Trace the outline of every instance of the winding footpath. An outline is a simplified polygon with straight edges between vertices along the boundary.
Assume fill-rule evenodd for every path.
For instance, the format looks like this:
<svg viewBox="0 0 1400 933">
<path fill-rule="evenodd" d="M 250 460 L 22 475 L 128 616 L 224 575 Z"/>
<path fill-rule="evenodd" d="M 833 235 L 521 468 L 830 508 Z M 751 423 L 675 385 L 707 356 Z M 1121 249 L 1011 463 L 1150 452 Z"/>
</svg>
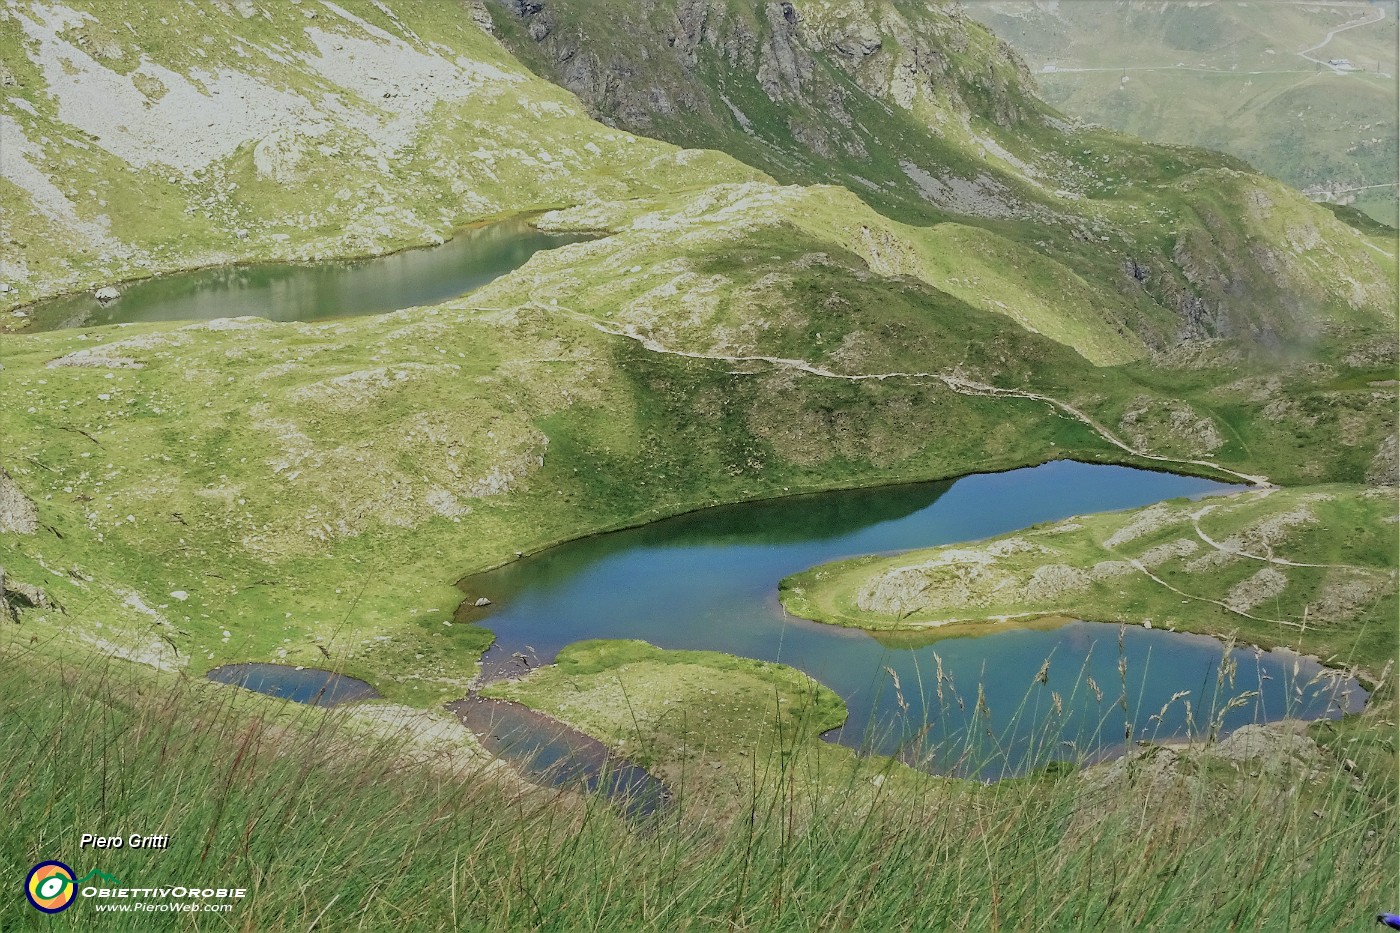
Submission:
<svg viewBox="0 0 1400 933">
<path fill-rule="evenodd" d="M 1260 488 L 1273 488 L 1268 476 L 1243 473 L 1208 460 L 1175 458 L 1151 454 L 1131 446 L 1086 413 L 1064 401 L 1045 395 L 1024 390 L 1003 388 L 974 381 L 956 373 L 922 372 L 896 372 L 861 374 L 840 373 L 806 360 L 762 355 L 730 355 L 673 349 L 630 328 L 608 325 L 591 316 L 557 306 L 535 302 L 534 306 L 550 313 L 562 313 L 603 333 L 635 341 L 651 352 L 700 360 L 736 363 L 762 363 L 794 370 L 811 376 L 856 382 L 922 378 L 937 380 L 954 392 L 971 396 L 1026 399 L 1049 405 L 1087 426 L 1106 442 L 1140 459 L 1171 465 L 1190 465 L 1218 471 Z"/>
<path fill-rule="evenodd" d="M 1258 555 L 1220 543 L 1209 537 L 1200 526 L 1199 521 L 1217 507 L 1213 504 L 1206 506 L 1192 514 L 1193 526 L 1199 539 L 1216 550 L 1229 555 L 1284 566 L 1300 568 L 1341 569 L 1362 573 L 1381 574 L 1386 572 L 1374 568 L 1348 564 L 1330 564 L 1295 562 L 1287 559 L 1270 556 Z"/>
<path fill-rule="evenodd" d="M 1186 592 L 1174 586 L 1155 574 L 1137 558 L 1129 558 L 1128 563 L 1156 583 L 1177 594 L 1187 599 L 1212 604 L 1234 614 L 1256 621 L 1273 623 L 1298 629 L 1305 629 L 1305 624 L 1288 620 L 1266 618 L 1253 615 L 1248 612 L 1230 605 L 1223 601 Z"/>
<path fill-rule="evenodd" d="M 1372 10 L 1372 15 L 1355 20 L 1329 31 L 1320 43 L 1297 53 L 1301 58 L 1314 63 L 1327 66 L 1336 74 L 1345 74 L 1350 70 L 1333 65 L 1327 60 L 1312 57 L 1309 53 L 1315 52 L 1328 45 L 1337 34 L 1347 30 L 1377 23 L 1385 20 L 1385 12 L 1383 8 L 1377 7 Z"/>
</svg>

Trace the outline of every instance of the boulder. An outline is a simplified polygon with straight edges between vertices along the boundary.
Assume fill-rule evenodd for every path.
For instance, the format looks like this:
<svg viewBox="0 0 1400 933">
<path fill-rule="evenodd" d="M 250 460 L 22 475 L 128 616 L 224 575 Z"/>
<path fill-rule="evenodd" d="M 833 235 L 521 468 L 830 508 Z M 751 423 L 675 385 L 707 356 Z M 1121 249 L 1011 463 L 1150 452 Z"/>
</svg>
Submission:
<svg viewBox="0 0 1400 933">
<path fill-rule="evenodd" d="M 34 505 L 22 492 L 4 469 L 0 467 L 0 533 L 34 534 L 38 527 L 38 516 Z"/>
<path fill-rule="evenodd" d="M 860 60 L 880 50 L 882 43 L 880 36 L 873 25 L 868 23 L 861 23 L 850 28 L 846 33 L 835 40 L 834 45 L 838 52 L 850 58 Z"/>
<path fill-rule="evenodd" d="M 50 608 L 52 604 L 45 591 L 40 587 L 8 579 L 4 583 L 4 595 L 7 602 L 13 607 L 44 609 Z"/>
<path fill-rule="evenodd" d="M 119 289 L 114 286 L 106 286 L 97 290 L 93 295 L 99 303 L 105 305 L 115 301 L 121 297 L 121 293 Z"/>
<path fill-rule="evenodd" d="M 14 610 L 10 605 L 8 599 L 4 597 L 5 587 L 5 571 L 3 567 L 0 567 L 0 623 L 9 622 L 18 622 L 17 616 Z"/>
<path fill-rule="evenodd" d="M 476 607 L 486 607 L 492 605 L 492 601 L 484 596 L 476 600 L 473 605 Z"/>
</svg>

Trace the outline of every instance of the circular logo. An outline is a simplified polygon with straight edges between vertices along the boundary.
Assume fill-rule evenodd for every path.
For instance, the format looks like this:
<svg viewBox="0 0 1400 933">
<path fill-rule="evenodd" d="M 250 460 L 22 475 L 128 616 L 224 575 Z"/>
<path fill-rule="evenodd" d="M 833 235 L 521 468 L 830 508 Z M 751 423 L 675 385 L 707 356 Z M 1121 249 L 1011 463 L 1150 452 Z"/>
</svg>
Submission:
<svg viewBox="0 0 1400 933">
<path fill-rule="evenodd" d="M 26 879 L 25 890 L 27 898 L 33 907 L 42 912 L 53 914 L 61 912 L 71 906 L 76 896 L 76 888 L 73 871 L 65 864 L 58 861 L 46 861 L 33 866 Z"/>
</svg>

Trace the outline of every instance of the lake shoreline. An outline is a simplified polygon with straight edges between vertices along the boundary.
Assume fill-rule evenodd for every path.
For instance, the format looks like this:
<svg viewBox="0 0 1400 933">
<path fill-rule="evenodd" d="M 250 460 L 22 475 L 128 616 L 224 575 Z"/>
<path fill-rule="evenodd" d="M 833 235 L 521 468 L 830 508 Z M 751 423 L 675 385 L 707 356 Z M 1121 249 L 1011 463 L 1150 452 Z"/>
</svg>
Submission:
<svg viewBox="0 0 1400 933">
<path fill-rule="evenodd" d="M 579 236 L 597 238 L 612 235 L 613 231 L 590 228 L 541 228 L 531 221 L 560 208 L 556 206 L 487 216 L 453 228 L 438 242 L 427 241 L 410 243 L 379 252 L 353 252 L 323 256 L 312 259 L 288 259 L 248 257 L 160 268 L 143 275 L 135 275 L 48 294 L 19 304 L 0 307 L 0 336 L 27 336 L 58 331 L 120 326 L 141 323 L 161 323 L 120 321 L 101 324 L 80 323 L 38 328 L 34 327 L 33 311 L 54 303 L 93 295 L 102 288 L 115 287 L 124 294 L 107 304 L 120 304 L 127 288 L 160 279 L 170 279 L 182 275 L 219 270 L 235 271 L 262 268 L 276 269 L 301 268 L 307 271 L 320 266 L 346 266 L 375 261 L 414 252 L 434 250 L 448 245 L 463 234 L 510 222 L 524 222 L 534 231 L 547 236 Z M 387 314 L 415 306 L 408 305 L 379 313 Z M 24 312 L 28 317 L 16 319 L 14 312 Z M 170 324 L 189 323 L 171 320 Z"/>
<path fill-rule="evenodd" d="M 685 507 L 648 517 L 647 513 L 585 533 L 563 536 L 490 565 L 473 570 L 459 577 L 454 585 L 459 589 L 472 578 L 539 555 L 554 548 L 618 532 L 640 528 L 717 509 L 764 503 L 774 503 L 831 493 L 894 489 L 946 482 L 951 483 L 969 477 L 994 476 L 1061 462 L 1077 463 L 1093 466 L 1114 466 L 1195 479 L 1203 479 L 1239 487 L 1238 493 L 1255 488 L 1239 482 L 1211 475 L 1206 468 L 1191 469 L 1186 461 L 1180 470 L 1163 466 L 1157 461 L 1123 456 L 1119 455 L 1098 460 L 1086 460 L 1075 454 L 1060 454 L 993 467 L 949 474 L 856 485 L 836 483 L 805 488 L 800 491 L 722 501 Z M 1220 492 L 1202 495 L 1231 495 L 1235 493 Z"/>
<path fill-rule="evenodd" d="M 781 664 L 830 689 L 848 703 L 851 723 L 873 723 L 882 743 L 924 716 L 958 732 L 963 714 L 908 691 L 935 667 L 931 644 L 904 645 L 871 633 L 796 619 L 777 602 L 776 582 L 801 569 L 848 554 L 901 552 L 926 546 L 960 543 L 1058 523 L 1099 510 L 1102 515 L 1171 501 L 1186 508 L 1202 497 L 1232 489 L 1222 482 L 1078 461 L 1047 469 L 1031 469 L 1014 481 L 974 473 L 971 484 L 890 484 L 891 496 L 785 496 L 768 502 L 776 508 L 729 507 L 648 532 L 649 522 L 608 541 L 605 534 L 574 538 L 574 549 L 504 564 L 495 575 L 465 577 L 456 619 L 480 625 L 496 637 L 483 658 L 478 683 L 577 680 L 583 692 L 602 688 L 608 664 L 625 664 L 627 641 L 661 653 L 644 676 L 655 679 L 657 664 L 694 665 L 686 656 L 705 651 L 737 663 Z M 1335 682 L 1325 677 L 1306 688 L 1305 712 L 1296 712 L 1279 685 L 1292 682 L 1290 658 L 1231 643 L 1226 636 L 1158 625 L 1155 631 L 1085 622 L 1076 614 L 1037 611 L 1026 618 L 1061 617 L 1052 625 L 951 626 L 943 635 L 957 636 L 957 645 L 936 646 L 959 685 L 1003 682 L 989 694 L 990 705 L 1009 715 L 1019 698 L 996 697 L 1009 684 L 1029 683 L 1047 656 L 1060 657 L 1058 680 L 1073 676 L 1062 658 L 1091 658 L 1098 683 L 1115 682 L 1113 637 L 1128 631 L 1128 658 L 1153 712 L 1180 685 L 1198 684 L 1230 648 L 1230 664 L 1272 683 L 1249 708 L 1231 716 L 1231 729 L 1257 717 L 1328 715 Z M 687 690 L 649 682 L 652 694 L 686 706 Z M 901 714 L 892 707 L 901 684 L 914 709 Z M 1211 707 L 1210 690 L 1202 686 L 1195 709 Z M 1088 728 L 1076 711 L 1064 730 Z M 715 674 L 718 696 L 727 695 L 723 674 Z M 1322 666 L 1309 663 L 1303 678 L 1314 677 Z M 847 728 L 843 745 L 862 740 Z M 1004 636 L 984 645 L 975 635 Z M 705 690 L 696 710 L 712 705 Z M 1184 728 L 1169 716 L 1168 731 Z M 560 701 L 576 702 L 566 689 Z"/>
</svg>

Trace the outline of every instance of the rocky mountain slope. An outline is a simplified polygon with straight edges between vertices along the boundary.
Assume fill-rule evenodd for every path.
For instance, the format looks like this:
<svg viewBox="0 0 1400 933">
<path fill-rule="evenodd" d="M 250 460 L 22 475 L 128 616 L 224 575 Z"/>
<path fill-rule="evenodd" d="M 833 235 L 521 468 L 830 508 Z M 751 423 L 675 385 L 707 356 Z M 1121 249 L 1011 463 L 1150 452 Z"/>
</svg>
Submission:
<svg viewBox="0 0 1400 933">
<path fill-rule="evenodd" d="M 1192 150 L 1152 146 L 1107 131 L 1076 128 L 1038 98 L 1022 61 L 956 4 L 920 4 L 873 0 L 737 4 L 715 0 L 665 0 L 655 3 L 483 0 L 501 40 L 536 71 L 575 92 L 603 121 L 681 144 L 721 149 L 787 182 L 841 184 L 883 213 L 920 225 L 951 223 L 978 228 L 981 246 L 1005 254 L 1002 276 L 1025 268 L 1019 247 L 1040 253 L 1042 266 L 1095 282 L 1106 292 L 1098 330 L 1125 332 L 1129 340 L 1159 352 L 1189 338 L 1229 336 L 1267 345 L 1309 339 L 1338 320 L 1376 322 L 1389 316 L 1395 250 L 1376 251 L 1356 230 L 1229 157 Z"/>
<path fill-rule="evenodd" d="M 236 261 L 363 255 L 438 242 L 469 221 L 534 209 L 727 181 L 760 179 L 762 174 L 714 153 L 687 152 L 592 124 L 569 95 L 533 78 L 454 4 L 429 4 L 397 11 L 372 5 L 241 1 L 208 5 L 11 2 L 0 8 L 0 134 L 7 151 L 0 170 L 0 206 L 7 218 L 0 258 L 0 302 L 7 308 L 57 292 L 180 268 Z"/>
</svg>

